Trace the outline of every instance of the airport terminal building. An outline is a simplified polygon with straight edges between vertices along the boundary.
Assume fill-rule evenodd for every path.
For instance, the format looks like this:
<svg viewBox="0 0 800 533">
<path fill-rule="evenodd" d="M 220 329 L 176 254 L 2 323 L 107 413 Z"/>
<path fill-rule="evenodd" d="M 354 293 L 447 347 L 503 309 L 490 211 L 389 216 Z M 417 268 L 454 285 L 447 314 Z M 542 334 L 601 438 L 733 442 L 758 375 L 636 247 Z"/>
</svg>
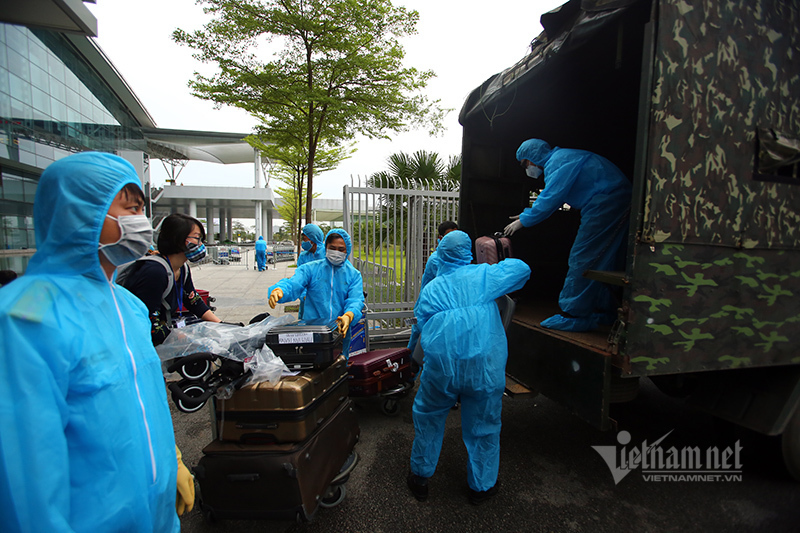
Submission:
<svg viewBox="0 0 800 533">
<path fill-rule="evenodd" d="M 0 6 L 0 267 L 22 273 L 35 248 L 33 220 L 33 203 L 39 176 L 50 163 L 72 153 L 91 150 L 116 153 L 131 162 L 137 170 L 147 197 L 150 191 L 150 159 L 158 159 L 181 165 L 194 158 L 221 163 L 254 162 L 254 187 L 246 189 L 203 187 L 199 197 L 183 199 L 188 214 L 212 221 L 218 218 L 221 241 L 229 233 L 232 218 L 255 218 L 257 232 L 270 235 L 275 202 L 272 192 L 263 182 L 260 156 L 241 139 L 247 134 L 170 130 L 160 129 L 120 74 L 91 37 L 96 34 L 96 20 L 82 3 L 48 1 L 36 2 L 38 9 L 30 14 L 17 2 L 3 2 Z M 171 205 L 170 198 L 180 187 L 167 186 L 160 196 L 166 209 Z M 148 215 L 158 214 L 159 208 L 149 204 Z"/>
</svg>

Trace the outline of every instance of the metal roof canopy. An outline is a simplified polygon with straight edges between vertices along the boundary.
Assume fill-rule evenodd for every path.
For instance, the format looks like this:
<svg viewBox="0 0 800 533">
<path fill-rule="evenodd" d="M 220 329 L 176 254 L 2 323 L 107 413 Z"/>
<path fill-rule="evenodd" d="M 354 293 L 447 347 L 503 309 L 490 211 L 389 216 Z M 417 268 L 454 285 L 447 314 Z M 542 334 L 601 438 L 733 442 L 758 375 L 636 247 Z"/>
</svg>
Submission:
<svg viewBox="0 0 800 533">
<path fill-rule="evenodd" d="M 93 37 L 97 37 L 97 20 L 93 15 L 83 4 L 82 0 L 0 0 L 0 20 L 8 23 L 64 32 L 76 33 Z M 83 0 L 94 4 L 95 0 Z"/>
<path fill-rule="evenodd" d="M 255 163 L 255 158 L 254 148 L 242 140 L 249 135 L 245 133 L 209 132 L 203 131 L 183 130 L 143 127 L 141 130 L 147 142 L 148 152 L 151 158 L 171 160 L 175 159 L 196 160 L 224 164 Z"/>
</svg>

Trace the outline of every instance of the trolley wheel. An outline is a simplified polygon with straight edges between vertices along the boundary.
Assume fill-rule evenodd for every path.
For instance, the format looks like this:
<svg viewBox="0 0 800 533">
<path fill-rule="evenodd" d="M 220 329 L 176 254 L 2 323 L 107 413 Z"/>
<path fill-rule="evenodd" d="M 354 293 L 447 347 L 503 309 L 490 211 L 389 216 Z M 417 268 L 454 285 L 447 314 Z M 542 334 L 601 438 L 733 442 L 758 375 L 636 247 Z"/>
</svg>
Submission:
<svg viewBox="0 0 800 533">
<path fill-rule="evenodd" d="M 178 398 L 173 394 L 173 401 L 179 410 L 186 413 L 192 413 L 197 411 L 203 407 L 207 402 L 203 401 L 200 403 L 188 402 L 184 403 L 184 401 Z M 183 389 L 184 394 L 185 394 L 191 398 L 198 398 L 205 394 L 205 389 L 198 385 L 190 385 Z"/>
<path fill-rule="evenodd" d="M 797 408 L 788 423 L 781 437 L 782 451 L 785 466 L 787 471 L 795 480 L 800 481 L 800 408 Z"/>
<path fill-rule="evenodd" d="M 380 405 L 380 409 L 383 414 L 387 416 L 397 416 L 400 412 L 400 405 L 398 401 L 390 398 L 391 399 L 385 399 Z"/>
<path fill-rule="evenodd" d="M 339 485 L 334 485 L 328 488 L 324 497 L 320 500 L 319 505 L 324 508 L 331 508 L 337 506 L 345 499 L 346 493 L 346 489 L 344 483 Z"/>
<path fill-rule="evenodd" d="M 188 364 L 183 365 L 178 369 L 178 373 L 184 378 L 197 380 L 203 377 L 211 368 L 211 362 L 206 359 L 195 361 Z"/>
<path fill-rule="evenodd" d="M 216 516 L 212 509 L 208 508 L 207 506 L 203 505 L 202 500 L 199 503 L 201 513 L 205 521 L 210 525 L 214 525 L 217 521 Z"/>
</svg>

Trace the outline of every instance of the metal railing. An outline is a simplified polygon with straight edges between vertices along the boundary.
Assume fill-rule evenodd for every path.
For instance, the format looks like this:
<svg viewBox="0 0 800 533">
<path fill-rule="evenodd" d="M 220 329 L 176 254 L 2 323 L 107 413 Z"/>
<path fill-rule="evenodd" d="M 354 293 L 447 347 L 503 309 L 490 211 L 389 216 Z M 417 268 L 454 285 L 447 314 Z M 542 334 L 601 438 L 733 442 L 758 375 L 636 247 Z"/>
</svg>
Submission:
<svg viewBox="0 0 800 533">
<path fill-rule="evenodd" d="M 413 307 L 419 292 L 423 270 L 428 257 L 435 250 L 438 225 L 445 220 L 457 221 L 458 215 L 459 194 L 458 190 L 445 190 L 445 183 L 438 184 L 442 190 L 430 190 L 425 183 L 408 180 L 383 179 L 380 187 L 370 187 L 368 180 L 357 179 L 357 183 L 344 187 L 344 227 L 352 237 L 353 245 L 352 261 L 362 274 L 367 306 L 367 326 L 371 336 L 388 336 L 408 333 L 408 328 L 403 319 L 413 315 Z"/>
</svg>

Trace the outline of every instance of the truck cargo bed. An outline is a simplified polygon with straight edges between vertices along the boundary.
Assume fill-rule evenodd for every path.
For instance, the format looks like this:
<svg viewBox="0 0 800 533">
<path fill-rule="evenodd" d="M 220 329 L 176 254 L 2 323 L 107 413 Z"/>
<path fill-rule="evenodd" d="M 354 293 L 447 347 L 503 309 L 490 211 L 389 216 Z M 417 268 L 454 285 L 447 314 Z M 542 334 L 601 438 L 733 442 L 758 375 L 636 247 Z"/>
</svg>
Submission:
<svg viewBox="0 0 800 533">
<path fill-rule="evenodd" d="M 517 303 L 513 319 L 513 322 L 525 327 L 530 328 L 557 339 L 581 346 L 600 353 L 610 355 L 608 348 L 608 337 L 612 326 L 601 326 L 592 332 L 570 332 L 548 329 L 540 326 L 540 322 L 560 312 L 557 304 L 553 302 L 533 301 L 521 301 Z"/>
</svg>

